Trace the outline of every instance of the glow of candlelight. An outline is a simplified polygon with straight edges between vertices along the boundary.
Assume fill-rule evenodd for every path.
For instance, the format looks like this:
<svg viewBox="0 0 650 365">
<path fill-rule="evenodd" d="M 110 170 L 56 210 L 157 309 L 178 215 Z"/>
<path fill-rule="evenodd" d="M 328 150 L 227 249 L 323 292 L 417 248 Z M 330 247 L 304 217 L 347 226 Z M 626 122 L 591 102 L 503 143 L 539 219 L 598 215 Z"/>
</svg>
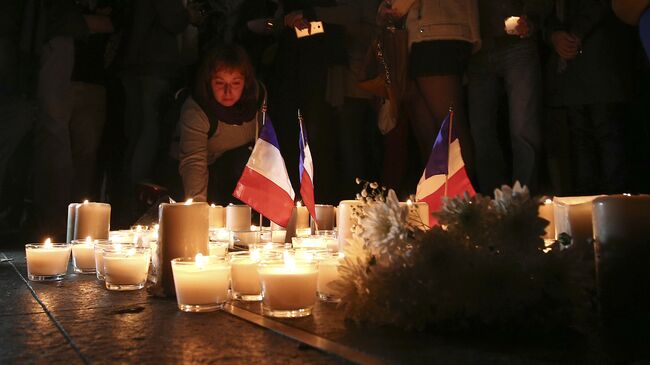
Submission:
<svg viewBox="0 0 650 365">
<path fill-rule="evenodd" d="M 85 200 L 84 199 L 83 204 L 88 204 L 89 202 L 89 200 Z"/>
<path fill-rule="evenodd" d="M 88 246 L 90 246 L 92 244 L 92 240 L 91 236 L 87 236 L 85 240 L 85 244 Z"/>
<path fill-rule="evenodd" d="M 52 248 L 53 246 L 50 238 L 49 237 L 45 240 L 44 244 L 44 248 Z"/>
<path fill-rule="evenodd" d="M 204 268 L 205 264 L 208 260 L 208 258 L 203 256 L 201 253 L 197 253 L 197 254 L 195 257 L 195 266 L 196 264 L 197 268 L 202 269 Z"/>
<path fill-rule="evenodd" d="M 189 199 L 183 204 L 188 205 L 192 204 L 193 200 L 191 197 L 190 199 Z"/>
</svg>

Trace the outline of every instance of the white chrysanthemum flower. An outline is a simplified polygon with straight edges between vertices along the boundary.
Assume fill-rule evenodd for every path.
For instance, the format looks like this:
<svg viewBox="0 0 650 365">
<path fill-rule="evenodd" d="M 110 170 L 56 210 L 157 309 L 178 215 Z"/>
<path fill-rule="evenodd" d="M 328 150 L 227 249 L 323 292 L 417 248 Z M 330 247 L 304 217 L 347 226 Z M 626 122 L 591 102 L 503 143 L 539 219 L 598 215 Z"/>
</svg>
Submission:
<svg viewBox="0 0 650 365">
<path fill-rule="evenodd" d="M 366 217 L 362 220 L 363 230 L 362 236 L 379 254 L 384 253 L 397 243 L 407 238 L 408 233 L 407 224 L 408 210 L 401 207 L 394 191 L 390 189 L 385 203 L 379 203 L 370 205 L 367 210 Z"/>
</svg>

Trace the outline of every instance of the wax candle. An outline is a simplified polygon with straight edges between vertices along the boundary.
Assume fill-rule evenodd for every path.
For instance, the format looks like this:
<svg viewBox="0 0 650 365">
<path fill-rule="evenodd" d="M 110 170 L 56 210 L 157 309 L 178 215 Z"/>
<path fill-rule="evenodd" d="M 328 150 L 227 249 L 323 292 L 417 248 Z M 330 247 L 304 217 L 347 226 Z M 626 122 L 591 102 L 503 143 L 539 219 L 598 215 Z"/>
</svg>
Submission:
<svg viewBox="0 0 650 365">
<path fill-rule="evenodd" d="M 325 249 L 327 248 L 327 244 L 323 236 L 309 235 L 311 236 L 299 237 L 292 237 L 292 242 L 293 248 L 308 248 Z"/>
<path fill-rule="evenodd" d="M 110 223 L 110 218 L 111 208 L 110 204 L 84 201 L 83 203 L 76 206 L 75 219 L 75 226 L 73 239 L 83 239 L 88 236 L 98 239 L 109 239 Z"/>
<path fill-rule="evenodd" d="M 75 273 L 88 274 L 95 274 L 95 266 L 94 243 L 91 237 L 86 237 L 86 240 L 72 240 L 73 269 Z"/>
<path fill-rule="evenodd" d="M 260 250 L 254 250 L 249 252 L 236 252 L 229 255 L 232 279 L 231 283 L 232 287 L 232 295 L 234 299 L 245 301 L 258 301 L 262 299 L 260 281 L 258 271 L 258 266 L 261 256 Z"/>
<path fill-rule="evenodd" d="M 209 254 L 210 256 L 219 257 L 225 257 L 227 253 L 230 242 L 228 241 L 210 241 L 209 244 Z"/>
<path fill-rule="evenodd" d="M 263 311 L 264 315 L 275 317 L 302 317 L 310 315 L 316 300 L 316 295 L 318 270 L 315 262 L 298 261 L 288 256 L 284 261 L 270 261 L 260 264 L 258 270 L 263 290 Z"/>
<path fill-rule="evenodd" d="M 307 208 L 307 207 L 302 205 L 301 202 L 297 202 L 296 207 L 295 213 L 296 215 L 296 231 L 300 229 L 305 229 L 310 228 L 309 219 L 309 212 Z"/>
<path fill-rule="evenodd" d="M 115 247 L 110 249 L 103 249 L 103 255 L 104 273 L 105 285 L 107 289 L 119 291 L 134 290 L 143 288 L 146 283 L 150 259 L 150 249 L 143 247 L 135 247 L 125 248 Z"/>
<path fill-rule="evenodd" d="M 72 203 L 68 205 L 67 224 L 66 243 L 71 243 L 71 242 L 74 238 L 74 233 L 76 218 L 76 210 L 78 203 Z"/>
<path fill-rule="evenodd" d="M 96 272 L 96 275 L 99 280 L 105 280 L 104 271 L 103 250 L 115 248 L 119 247 L 121 250 L 123 246 L 129 248 L 133 245 L 124 245 L 120 243 L 114 243 L 109 240 L 95 240 L 93 245 L 94 247 L 94 256 Z"/>
<path fill-rule="evenodd" d="M 209 223 L 210 229 L 221 228 L 225 227 L 225 222 L 226 220 L 224 207 L 219 205 L 211 204 L 209 210 Z"/>
<path fill-rule="evenodd" d="M 342 250 L 347 244 L 347 240 L 353 237 L 352 226 L 357 224 L 356 219 L 353 219 L 353 211 L 361 209 L 363 203 L 357 200 L 344 200 L 339 203 L 337 211 L 337 221 L 339 244 L 339 250 Z"/>
<path fill-rule="evenodd" d="M 568 233 L 572 238 L 574 243 L 580 246 L 584 246 L 593 235 L 592 228 L 592 201 L 598 196 L 578 196 L 574 197 L 555 197 L 553 201 L 554 207 L 555 231 L 557 237 L 562 233 Z"/>
<path fill-rule="evenodd" d="M 181 311 L 190 312 L 204 312 L 222 309 L 228 298 L 228 292 L 230 276 L 230 267 L 228 262 L 222 258 L 210 257 L 205 257 L 199 254 L 194 258 L 177 258 L 172 261 L 172 266 L 178 307 Z"/>
<path fill-rule="evenodd" d="M 66 275 L 71 249 L 70 244 L 64 243 L 54 243 L 54 245 L 49 238 L 42 244 L 35 243 L 33 244 L 25 244 L 28 279 L 34 281 L 43 281 L 62 280 Z"/>
<path fill-rule="evenodd" d="M 539 217 L 549 221 L 549 224 L 546 226 L 545 231 L 544 239 L 549 240 L 555 240 L 555 220 L 554 205 L 552 199 L 545 199 L 544 203 L 539 207 Z"/>
<path fill-rule="evenodd" d="M 226 228 L 232 231 L 241 231 L 248 230 L 251 225 L 251 208 L 246 205 L 235 205 L 231 204 L 226 207 Z"/>
<path fill-rule="evenodd" d="M 325 205 L 317 204 L 315 206 L 315 210 L 317 225 L 312 219 L 312 228 L 315 230 L 330 230 L 334 229 L 334 223 L 336 219 L 334 207 L 331 205 Z"/>
<path fill-rule="evenodd" d="M 340 302 L 340 293 L 330 285 L 331 283 L 339 279 L 340 275 L 338 269 L 342 262 L 344 255 L 341 253 L 334 255 L 320 255 L 318 258 L 318 270 L 317 291 L 319 299 L 328 302 Z"/>
<path fill-rule="evenodd" d="M 512 35 L 517 35 L 516 27 L 517 27 L 520 17 L 518 16 L 512 16 L 505 19 L 504 24 L 505 30 L 507 34 Z"/>
<path fill-rule="evenodd" d="M 203 202 L 194 202 L 190 200 L 184 203 L 161 204 L 159 208 L 159 234 L 158 247 L 160 268 L 154 268 L 160 280 L 155 280 L 162 285 L 164 295 L 174 295 L 173 277 L 171 270 L 171 259 L 181 257 L 194 257 L 197 253 L 208 254 L 209 231 L 208 212 L 208 204 Z M 154 290 L 154 294 L 162 294 L 159 292 Z"/>
</svg>

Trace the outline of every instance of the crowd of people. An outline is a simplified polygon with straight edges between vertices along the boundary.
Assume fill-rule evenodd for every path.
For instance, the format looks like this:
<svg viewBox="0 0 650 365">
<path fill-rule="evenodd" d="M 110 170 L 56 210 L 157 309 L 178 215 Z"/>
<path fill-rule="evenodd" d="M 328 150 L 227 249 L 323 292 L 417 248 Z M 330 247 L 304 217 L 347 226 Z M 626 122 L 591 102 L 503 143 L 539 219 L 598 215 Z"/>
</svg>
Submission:
<svg viewBox="0 0 650 365">
<path fill-rule="evenodd" d="M 537 194 L 576 195 L 650 191 L 650 151 L 646 142 L 650 137 L 650 68 L 640 40 L 638 23 L 648 19 L 647 1 L 578 0 L 136 0 L 2 0 L 0 10 L 0 231 L 25 227 L 37 237 L 45 233 L 56 237 L 64 235 L 67 203 L 85 200 L 111 202 L 115 228 L 131 225 L 143 210 L 138 198 L 147 189 L 181 200 L 189 198 L 222 204 L 238 202 L 231 195 L 265 119 L 273 123 L 294 191 L 299 191 L 298 110 L 303 118 L 313 158 L 316 202 L 329 204 L 355 197 L 355 177 L 379 182 L 403 195 L 413 194 L 442 122 L 453 107 L 454 119 L 469 177 L 477 191 L 489 195 L 497 187 L 519 181 Z M 392 92 L 382 96 L 362 85 L 377 77 L 391 81 Z M 377 39 L 390 39 L 394 44 L 379 43 L 382 57 L 378 57 Z"/>
</svg>

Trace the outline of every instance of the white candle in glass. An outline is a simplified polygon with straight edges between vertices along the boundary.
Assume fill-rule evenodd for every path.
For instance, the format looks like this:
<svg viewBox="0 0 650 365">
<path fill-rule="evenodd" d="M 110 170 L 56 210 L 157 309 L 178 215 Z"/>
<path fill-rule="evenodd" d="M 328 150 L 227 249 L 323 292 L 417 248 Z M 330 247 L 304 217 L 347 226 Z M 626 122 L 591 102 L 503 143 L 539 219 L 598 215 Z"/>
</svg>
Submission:
<svg viewBox="0 0 650 365">
<path fill-rule="evenodd" d="M 555 220 L 554 205 L 552 199 L 545 199 L 544 203 L 539 207 L 539 217 L 549 221 L 549 223 L 546 227 L 545 232 L 544 239 L 553 240 L 555 239 Z"/>
<path fill-rule="evenodd" d="M 309 235 L 311 236 L 299 237 L 292 237 L 292 242 L 293 248 L 306 248 L 327 249 L 327 243 L 323 236 Z"/>
<path fill-rule="evenodd" d="M 338 269 L 341 264 L 344 257 L 343 253 L 333 255 L 320 255 L 318 263 L 318 273 L 317 290 L 319 299 L 329 302 L 336 302 L 340 301 L 340 295 L 338 291 L 331 287 L 331 283 L 339 279 L 340 275 Z"/>
<path fill-rule="evenodd" d="M 99 280 L 104 280 L 104 272 L 103 249 L 115 249 L 117 248 L 122 249 L 123 246 L 122 243 L 113 243 L 108 240 L 94 240 L 94 257 L 95 261 L 96 275 Z M 130 248 L 130 245 L 126 246 Z"/>
<path fill-rule="evenodd" d="M 593 236 L 592 225 L 592 201 L 598 196 L 578 196 L 574 197 L 555 197 L 553 201 L 554 207 L 555 231 L 557 238 L 562 233 L 568 233 L 572 238 L 574 243 L 581 245 L 585 244 Z"/>
<path fill-rule="evenodd" d="M 251 225 L 251 208 L 246 205 L 235 205 L 231 204 L 226 207 L 226 228 L 232 231 L 243 231 L 248 230 Z"/>
<path fill-rule="evenodd" d="M 210 229 L 222 228 L 225 227 L 225 220 L 226 220 L 224 207 L 219 205 L 211 204 L 209 208 L 209 223 Z"/>
<path fill-rule="evenodd" d="M 88 202 L 87 200 L 76 206 L 75 221 L 75 226 L 73 239 L 83 239 L 88 236 L 90 236 L 96 239 L 109 239 L 111 206 L 109 204 L 104 203 Z"/>
<path fill-rule="evenodd" d="M 227 261 L 213 257 L 205 257 L 198 253 L 194 259 L 189 259 L 177 258 L 172 261 L 172 265 L 177 301 L 180 310 L 188 312 L 202 312 L 222 309 L 228 298 L 228 292 L 230 277 L 230 267 Z"/>
<path fill-rule="evenodd" d="M 310 229 L 309 218 L 309 212 L 306 206 L 303 206 L 301 202 L 297 202 L 295 211 L 296 213 L 296 231 L 300 230 L 301 229 Z"/>
<path fill-rule="evenodd" d="M 261 253 L 257 248 L 248 252 L 242 252 L 232 253 L 230 256 L 232 293 L 234 299 L 249 301 L 257 301 L 261 300 L 261 289 L 258 271 L 258 265 L 261 257 Z"/>
<path fill-rule="evenodd" d="M 27 244 L 25 247 L 26 251 L 27 271 L 29 280 L 37 281 L 60 280 L 66 275 L 71 249 L 70 244 L 64 243 L 54 243 L 54 245 L 49 238 L 42 244 Z"/>
<path fill-rule="evenodd" d="M 258 269 L 263 289 L 263 313 L 268 316 L 279 317 L 301 317 L 310 315 L 316 300 L 316 293 L 318 270 L 315 262 L 297 261 L 288 254 L 283 261 L 272 261 L 260 265 Z"/>
<path fill-rule="evenodd" d="M 146 283 L 150 259 L 150 249 L 142 247 L 132 247 L 124 249 L 107 249 L 103 250 L 104 275 L 106 288 L 110 290 L 135 290 L 143 288 Z"/>
<path fill-rule="evenodd" d="M 84 240 L 72 240 L 72 246 L 73 268 L 76 273 L 87 274 L 95 274 L 95 264 L 94 243 L 91 237 L 89 236 Z"/>
</svg>

